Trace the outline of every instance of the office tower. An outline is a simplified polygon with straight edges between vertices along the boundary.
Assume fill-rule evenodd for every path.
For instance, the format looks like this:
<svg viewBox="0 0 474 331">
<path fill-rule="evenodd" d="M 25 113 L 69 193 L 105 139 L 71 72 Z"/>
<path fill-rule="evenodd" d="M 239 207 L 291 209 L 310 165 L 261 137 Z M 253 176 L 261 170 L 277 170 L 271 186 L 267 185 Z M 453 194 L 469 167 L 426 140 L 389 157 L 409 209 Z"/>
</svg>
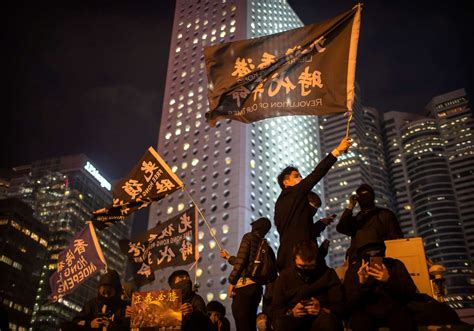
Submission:
<svg viewBox="0 0 474 331">
<path fill-rule="evenodd" d="M 387 162 L 387 167 L 390 179 L 390 185 L 393 196 L 393 210 L 396 215 L 403 233 L 405 237 L 412 237 L 416 236 L 416 227 L 414 210 L 412 208 L 413 204 L 409 188 L 410 178 L 407 172 L 407 167 L 403 153 L 404 153 L 401 138 L 401 127 L 407 123 L 424 118 L 418 114 L 393 111 L 390 111 L 383 114 L 383 127 L 385 147 L 385 155 Z"/>
<path fill-rule="evenodd" d="M 453 308 L 460 308 L 472 306 L 474 291 L 474 275 L 470 262 L 458 206 L 459 196 L 457 196 L 453 186 L 447 154 L 445 149 L 446 143 L 438 128 L 436 119 L 426 118 L 409 122 L 401 127 L 400 133 L 404 162 L 408 179 L 407 183 L 412 202 L 411 207 L 415 216 L 416 234 L 424 239 L 425 251 L 427 256 L 435 263 L 441 264 L 447 269 L 445 276 L 448 289 L 447 300 Z"/>
<path fill-rule="evenodd" d="M 430 116 L 436 119 L 441 138 L 444 142 L 444 146 L 455 191 L 461 219 L 469 251 L 471 264 L 474 260 L 474 184 L 474 117 L 465 89 L 460 89 L 434 97 L 429 103 L 426 108 Z"/>
<path fill-rule="evenodd" d="M 207 83 L 203 53 L 203 47 L 219 43 L 262 36 L 302 26 L 301 22 L 286 1 L 177 1 L 171 43 L 163 110 L 157 150 L 183 181 L 185 186 L 205 213 L 224 249 L 236 255 L 242 235 L 250 230 L 250 222 L 258 217 L 265 216 L 273 219 L 274 204 L 280 192 L 276 179 L 277 173 L 290 163 L 299 166 L 303 175 L 308 174 L 319 161 L 318 140 L 318 119 L 314 117 L 281 117 L 249 125 L 230 121 L 222 121 L 214 128 L 209 128 L 204 119 L 204 113 L 208 110 L 207 95 Z M 197 272 L 200 289 L 199 294 L 209 301 L 214 299 L 223 301 L 230 313 L 230 300 L 226 300 L 227 278 L 231 268 L 219 255 L 218 249 L 204 224 L 200 220 L 199 237 L 200 260 Z M 153 227 L 157 221 L 163 221 L 187 207 L 190 201 L 185 194 L 177 192 L 164 200 L 153 205 L 150 212 L 149 227 Z M 172 270 L 156 271 L 156 281 L 148 288 L 167 288 L 167 277 Z M 277 247 L 278 238 L 276 230 L 272 229 L 268 237 L 272 246 Z M 316 190 L 321 194 L 321 187 Z"/>
<path fill-rule="evenodd" d="M 48 241 L 47 242 L 48 228 L 33 216 L 33 211 L 27 204 L 16 198 L 0 199 L 0 306 L 8 315 L 10 330 L 25 330 L 29 328 L 35 302 L 36 291 L 40 284 L 40 276 L 47 253 Z"/>
<path fill-rule="evenodd" d="M 110 205 L 112 200 L 111 193 L 111 185 L 84 154 L 36 161 L 29 165 L 14 168 L 10 186 L 9 195 L 22 199 L 34 210 L 34 216 L 49 228 L 48 248 L 48 255 L 41 273 L 42 286 L 38 288 L 32 319 L 32 329 L 55 330 L 62 321 L 71 320 L 81 309 L 86 301 L 96 296 L 97 284 L 97 277 L 88 280 L 71 294 L 67 295 L 55 304 L 48 304 L 48 297 L 51 292 L 49 284 L 49 278 L 56 269 L 58 254 L 66 248 L 71 237 L 83 228 L 94 210 Z M 123 276 L 125 270 L 126 256 L 121 253 L 118 244 L 118 240 L 129 237 L 131 229 L 131 221 L 121 222 L 106 230 L 97 233 L 108 267 L 116 270 Z"/>
</svg>

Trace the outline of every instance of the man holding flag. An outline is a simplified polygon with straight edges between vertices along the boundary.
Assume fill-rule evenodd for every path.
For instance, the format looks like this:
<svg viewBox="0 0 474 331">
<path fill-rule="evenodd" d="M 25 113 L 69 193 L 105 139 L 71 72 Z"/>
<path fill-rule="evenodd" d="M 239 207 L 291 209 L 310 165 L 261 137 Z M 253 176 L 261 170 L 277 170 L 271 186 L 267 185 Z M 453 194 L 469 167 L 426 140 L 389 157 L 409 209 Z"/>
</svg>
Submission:
<svg viewBox="0 0 474 331">
<path fill-rule="evenodd" d="M 276 202 L 274 216 L 275 224 L 280 236 L 280 244 L 277 255 L 277 262 L 280 270 L 293 265 L 293 248 L 296 243 L 309 240 L 316 241 L 313 220 L 314 211 L 309 199 L 309 195 L 312 189 L 326 174 L 337 160 L 337 157 L 342 153 L 347 151 L 351 144 L 350 138 L 344 137 L 338 146 L 322 160 L 308 176 L 303 179 L 297 168 L 292 167 L 288 167 L 283 170 L 278 177 L 278 182 L 282 190 Z"/>
</svg>

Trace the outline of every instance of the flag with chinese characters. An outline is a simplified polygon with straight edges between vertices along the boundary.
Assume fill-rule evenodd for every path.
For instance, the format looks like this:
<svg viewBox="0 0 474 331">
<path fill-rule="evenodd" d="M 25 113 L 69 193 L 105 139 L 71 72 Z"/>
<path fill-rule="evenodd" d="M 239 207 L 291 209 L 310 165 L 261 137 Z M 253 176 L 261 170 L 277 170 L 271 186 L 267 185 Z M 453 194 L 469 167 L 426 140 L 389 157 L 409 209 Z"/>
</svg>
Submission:
<svg viewBox="0 0 474 331">
<path fill-rule="evenodd" d="M 354 89 L 356 58 L 359 32 L 361 5 L 357 5 L 351 10 L 323 22 L 280 33 L 253 39 L 237 41 L 208 47 L 204 49 L 208 80 L 208 95 L 210 111 L 206 113 L 206 119 L 212 125 L 220 119 L 231 119 L 249 123 L 272 117 L 291 115 L 326 115 L 351 111 L 354 100 Z"/>
<path fill-rule="evenodd" d="M 127 216 L 136 211 L 143 208 L 147 208 L 152 202 L 157 201 L 172 193 L 182 187 L 183 183 L 172 171 L 159 155 L 154 148 L 150 147 L 137 164 L 126 177 L 113 186 L 113 205 L 94 211 L 92 220 L 97 228 L 101 230 L 114 224 L 115 222 L 124 220 Z"/>
<path fill-rule="evenodd" d="M 123 240 L 119 241 L 122 252 L 127 255 L 133 268 L 135 282 L 140 286 L 150 282 L 154 280 L 154 270 L 172 266 L 179 266 L 194 263 L 198 258 L 198 253 L 197 246 L 198 242 L 197 233 L 198 226 L 197 222 L 198 218 L 198 213 L 197 208 L 193 207 L 164 222 L 159 224 L 145 233 L 132 240 Z"/>
<path fill-rule="evenodd" d="M 83 230 L 74 236 L 65 250 L 59 254 L 56 272 L 50 277 L 50 284 L 52 292 L 50 299 L 52 302 L 56 302 L 65 295 L 72 292 L 81 284 L 92 276 L 98 271 L 106 267 L 106 262 L 97 238 L 94 228 L 89 221 Z"/>
<path fill-rule="evenodd" d="M 157 290 L 159 291 L 143 292 L 136 292 L 132 294 L 130 327 L 132 328 L 154 327 L 155 328 L 159 327 L 161 328 L 166 327 L 166 330 L 181 330 L 181 323 L 182 319 L 181 306 L 182 300 L 181 298 L 181 290 Z"/>
</svg>

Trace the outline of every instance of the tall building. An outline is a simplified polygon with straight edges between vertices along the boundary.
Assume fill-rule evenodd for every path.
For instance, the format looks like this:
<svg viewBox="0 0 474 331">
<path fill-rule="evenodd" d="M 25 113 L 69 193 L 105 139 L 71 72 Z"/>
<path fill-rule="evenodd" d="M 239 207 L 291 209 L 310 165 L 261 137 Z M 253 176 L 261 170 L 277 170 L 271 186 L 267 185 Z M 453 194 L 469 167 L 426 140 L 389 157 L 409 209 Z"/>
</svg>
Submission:
<svg viewBox="0 0 474 331">
<path fill-rule="evenodd" d="M 59 300 L 56 304 L 48 304 L 48 297 L 51 292 L 49 281 L 50 276 L 56 269 L 58 254 L 66 248 L 71 237 L 83 228 L 90 217 L 92 211 L 111 204 L 111 185 L 84 154 L 36 161 L 29 165 L 14 168 L 9 191 L 9 195 L 22 199 L 33 209 L 35 217 L 48 227 L 49 233 L 47 258 L 41 272 L 41 286 L 37 289 L 36 300 L 32 315 L 32 329 L 55 330 L 62 321 L 70 320 L 80 311 L 84 303 L 96 295 L 98 277 L 88 280 L 72 293 Z M 109 268 L 114 269 L 124 276 L 126 261 L 126 256 L 121 253 L 118 244 L 120 239 L 129 237 L 131 230 L 131 221 L 121 222 L 106 230 L 98 232 L 99 241 Z"/>
<path fill-rule="evenodd" d="M 318 119 L 314 117 L 282 117 L 248 125 L 237 122 L 222 121 L 214 128 L 209 128 L 204 119 L 204 113 L 208 110 L 207 85 L 203 52 L 203 47 L 219 43 L 262 36 L 303 26 L 301 22 L 286 1 L 190 1 L 178 0 L 176 4 L 160 132 L 157 150 L 183 181 L 187 189 L 203 210 L 223 247 L 233 254 L 237 252 L 242 235 L 250 230 L 250 222 L 258 217 L 265 216 L 273 219 L 274 204 L 280 192 L 276 179 L 279 172 L 290 163 L 299 166 L 302 174 L 307 175 L 319 161 L 320 155 L 318 148 Z M 227 263 L 219 257 L 218 248 L 201 220 L 199 232 L 200 259 L 197 271 L 200 294 L 209 301 L 214 299 L 221 300 L 230 309 L 230 302 L 227 298 L 227 279 L 230 269 Z M 152 206 L 149 219 L 149 227 L 153 227 L 157 221 L 163 221 L 187 207 L 191 201 L 182 193 L 176 193 Z M 156 273 L 156 281 L 149 288 L 168 288 L 166 278 L 172 270 L 161 270 Z M 278 237 L 276 230 L 272 229 L 268 237 L 272 246 L 277 249 Z M 322 196 L 322 187 L 315 189 Z"/>
<path fill-rule="evenodd" d="M 415 216 L 416 234 L 424 239 L 424 243 L 426 255 L 436 263 L 444 266 L 447 270 L 445 274 L 448 290 L 447 300 L 453 307 L 458 308 L 472 307 L 474 303 L 474 274 L 470 262 L 458 205 L 459 198 L 455 192 L 445 149 L 445 143 L 438 129 L 436 120 L 432 118 L 426 118 L 406 123 L 401 129 L 401 139 L 404 161 L 408 178 L 408 187 L 412 201 L 411 208 Z"/>
<path fill-rule="evenodd" d="M 474 263 L 474 205 L 472 202 L 474 200 L 474 116 L 465 89 L 460 89 L 434 97 L 426 107 L 430 116 L 436 119 L 441 138 L 444 142 L 444 146 L 455 191 L 463 228 L 467 240 L 471 263 Z"/>
<path fill-rule="evenodd" d="M 392 191 L 393 201 L 393 211 L 396 215 L 403 233 L 405 237 L 412 237 L 416 236 L 416 225 L 412 199 L 409 188 L 410 178 L 407 171 L 407 166 L 405 160 L 401 137 L 402 126 L 413 121 L 424 118 L 417 114 L 393 111 L 390 111 L 383 114 L 383 129 L 384 137 L 386 162 L 389 175 L 390 185 Z"/>
<path fill-rule="evenodd" d="M 36 291 L 41 281 L 41 271 L 47 255 L 48 238 L 48 228 L 33 216 L 33 210 L 25 203 L 18 199 L 0 199 L 0 275 L 0 307 L 8 313 L 9 326 L 10 330 L 25 330 L 29 328 L 35 302 Z"/>
</svg>

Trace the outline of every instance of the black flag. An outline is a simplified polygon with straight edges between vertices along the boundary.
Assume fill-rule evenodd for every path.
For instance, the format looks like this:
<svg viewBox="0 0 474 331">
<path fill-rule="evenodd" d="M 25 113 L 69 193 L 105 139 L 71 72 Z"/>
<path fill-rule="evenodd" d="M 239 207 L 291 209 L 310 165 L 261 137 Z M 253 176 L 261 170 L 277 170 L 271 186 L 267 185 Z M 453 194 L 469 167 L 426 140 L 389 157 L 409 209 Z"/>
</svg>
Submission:
<svg viewBox="0 0 474 331">
<path fill-rule="evenodd" d="M 197 208 L 193 207 L 183 212 L 163 223 L 159 224 L 145 233 L 132 240 L 121 240 L 120 245 L 122 252 L 128 255 L 129 260 L 133 267 L 135 281 L 140 286 L 154 280 L 154 270 L 172 266 L 180 266 L 195 262 L 198 258 L 198 252 L 197 247 L 198 241 L 197 232 L 198 226 L 197 222 L 198 218 Z"/>
<path fill-rule="evenodd" d="M 354 98 L 354 81 L 361 6 L 357 5 L 354 9 L 324 22 L 280 33 L 249 40 L 237 41 L 209 47 L 204 49 L 208 78 L 208 94 L 210 110 L 205 116 L 211 125 L 223 117 L 248 123 L 272 117 L 290 115 L 324 115 L 351 111 Z"/>
<path fill-rule="evenodd" d="M 137 164 L 126 177 L 114 185 L 113 190 L 113 205 L 93 212 L 92 220 L 95 226 L 100 230 L 114 224 L 115 222 L 123 220 L 129 215 L 139 209 L 148 207 L 152 202 L 160 200 L 166 196 L 181 188 L 183 184 L 159 155 L 154 148 L 150 147 Z"/>
</svg>

